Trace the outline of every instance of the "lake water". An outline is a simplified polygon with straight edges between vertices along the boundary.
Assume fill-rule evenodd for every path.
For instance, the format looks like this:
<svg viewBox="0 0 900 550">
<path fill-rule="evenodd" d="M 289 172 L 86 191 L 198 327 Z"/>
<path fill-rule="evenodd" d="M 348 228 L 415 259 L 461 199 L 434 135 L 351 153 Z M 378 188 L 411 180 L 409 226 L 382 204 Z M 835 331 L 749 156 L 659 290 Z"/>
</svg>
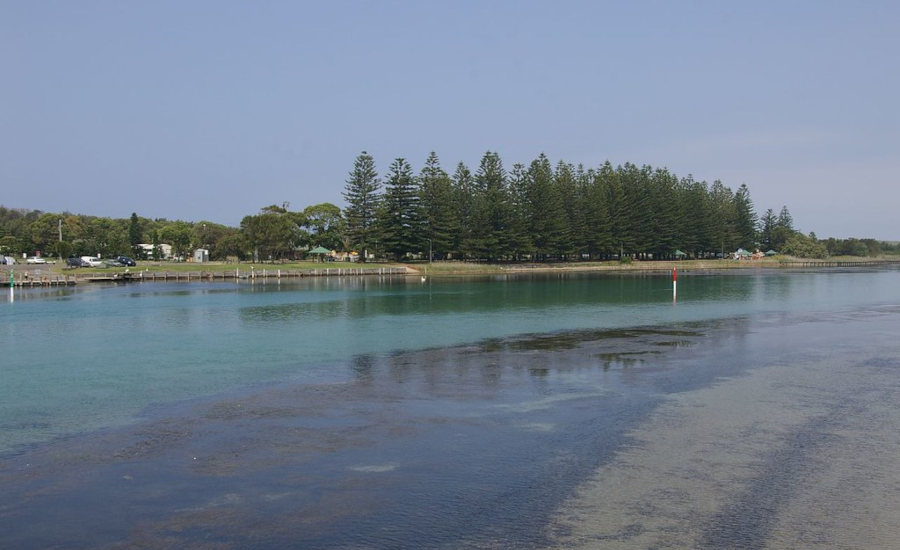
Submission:
<svg viewBox="0 0 900 550">
<path fill-rule="evenodd" d="M 851 466 L 826 468 L 795 447 L 833 454 L 839 466 L 848 460 L 840 441 L 860 442 L 860 432 L 884 432 L 886 449 L 898 443 L 884 423 L 897 416 L 891 402 L 900 377 L 896 334 L 900 333 L 900 270 L 873 271 L 684 273 L 675 302 L 668 276 L 562 274 L 464 279 L 342 278 L 256 283 L 159 283 L 25 290 L 0 306 L 0 343 L 5 354 L 0 373 L 0 488 L 9 498 L 0 507 L 0 546 L 180 546 L 369 548 L 422 547 L 446 548 L 571 547 L 671 545 L 675 547 L 760 547 L 760 541 L 782 540 L 785 548 L 799 544 L 788 521 L 805 522 L 810 511 L 798 499 L 820 497 L 827 480 L 847 480 Z M 854 464 L 894 482 L 877 447 Z M 874 537 L 900 534 L 888 517 L 867 531 Z M 684 474 L 705 460 L 720 479 Z M 820 535 L 830 547 L 839 547 L 838 534 Z M 878 500 L 867 496 L 856 503 L 878 510 Z M 638 468 L 644 481 L 622 484 Z M 669 493 L 653 493 L 679 476 Z M 860 385 L 857 373 L 878 384 Z"/>
</svg>

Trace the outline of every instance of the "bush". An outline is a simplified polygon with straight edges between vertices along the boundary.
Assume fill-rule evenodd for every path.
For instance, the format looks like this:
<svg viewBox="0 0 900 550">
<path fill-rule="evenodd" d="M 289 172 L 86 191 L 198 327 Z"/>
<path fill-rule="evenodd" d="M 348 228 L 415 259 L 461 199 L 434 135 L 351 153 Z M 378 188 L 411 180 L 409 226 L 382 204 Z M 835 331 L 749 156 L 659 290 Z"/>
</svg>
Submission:
<svg viewBox="0 0 900 550">
<path fill-rule="evenodd" d="M 782 252 L 789 255 L 802 258 L 812 258 L 821 259 L 828 257 L 828 252 L 825 246 L 816 239 L 811 236 L 807 236 L 800 233 L 796 233 L 785 242 Z"/>
</svg>

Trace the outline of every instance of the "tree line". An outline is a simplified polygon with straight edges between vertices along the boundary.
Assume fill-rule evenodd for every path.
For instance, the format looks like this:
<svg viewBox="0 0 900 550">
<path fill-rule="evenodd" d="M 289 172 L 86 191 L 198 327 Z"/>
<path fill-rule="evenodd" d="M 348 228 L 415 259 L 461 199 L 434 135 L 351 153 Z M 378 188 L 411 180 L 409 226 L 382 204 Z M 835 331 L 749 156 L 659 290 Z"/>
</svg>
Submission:
<svg viewBox="0 0 900 550">
<path fill-rule="evenodd" d="M 340 208 L 328 203 L 310 206 L 299 212 L 288 212 L 285 208 L 273 205 L 264 207 L 258 215 L 244 217 L 240 227 L 232 227 L 209 221 L 190 222 L 181 220 L 151 219 L 132 213 L 129 218 L 112 218 L 68 213 L 48 213 L 37 210 L 11 209 L 0 205 L 0 254 L 15 255 L 19 254 L 67 257 L 73 255 L 99 255 L 103 257 L 130 255 L 139 259 L 161 258 L 161 244 L 170 244 L 173 257 L 189 257 L 196 248 L 208 248 L 212 259 L 252 259 L 255 250 L 268 257 L 287 257 L 292 251 L 315 242 L 331 248 L 341 248 L 342 217 Z M 152 252 L 147 253 L 141 244 L 150 244 Z"/>
<path fill-rule="evenodd" d="M 189 256 L 194 248 L 208 248 L 212 259 L 271 260 L 294 258 L 313 247 L 359 253 L 362 259 L 461 259 L 481 261 L 505 261 L 673 259 L 678 252 L 692 258 L 718 257 L 738 248 L 772 250 L 803 257 L 850 254 L 869 255 L 897 252 L 897 245 L 868 239 L 821 240 L 797 231 L 787 206 L 758 215 L 746 184 L 734 190 L 717 180 L 711 184 L 688 177 L 680 178 L 666 169 L 631 164 L 590 167 L 550 161 L 543 153 L 529 163 L 505 167 L 497 152 L 485 152 L 474 172 L 460 161 L 451 174 L 443 168 L 437 154 L 432 151 L 417 174 L 406 158 L 395 158 L 382 178 L 370 153 L 358 154 L 345 182 L 343 197 L 348 205 L 343 210 L 329 202 L 291 211 L 288 204 L 264 206 L 258 213 L 245 216 L 237 228 L 208 221 L 192 222 L 143 218 L 134 213 L 128 218 L 111 218 L 0 207 L 0 254 L 41 253 L 47 256 L 130 254 L 141 259 L 146 254 L 139 244 L 152 244 L 150 256 L 159 255 L 160 243 L 170 244 L 174 256 Z"/>
<path fill-rule="evenodd" d="M 507 171 L 498 153 L 486 151 L 474 173 L 461 161 L 451 174 L 444 170 L 436 153 L 431 152 L 417 176 L 406 158 L 395 158 L 381 180 L 373 157 L 364 151 L 356 158 L 345 185 L 345 243 L 361 251 L 398 260 L 410 257 L 447 258 L 489 261 L 604 260 L 695 258 L 721 257 L 739 248 L 769 250 L 801 257 L 817 257 L 846 254 L 872 256 L 900 251 L 897 245 L 868 239 L 818 240 L 814 234 L 805 235 L 795 228 L 789 209 L 783 205 L 777 215 L 771 208 L 758 217 L 746 184 L 734 191 L 717 179 L 711 184 L 690 177 L 680 178 L 663 168 L 628 163 L 613 167 L 609 161 L 595 168 L 559 161 L 554 164 L 543 154 L 528 164 L 515 164 Z"/>
<path fill-rule="evenodd" d="M 383 182 L 379 179 L 372 156 L 364 152 L 356 160 L 344 190 L 347 239 L 356 248 L 398 259 L 413 255 L 493 261 L 605 259 L 627 257 L 641 259 L 673 257 L 678 250 L 694 257 L 709 257 L 738 247 L 753 248 L 758 240 L 757 217 L 746 184 L 734 191 L 717 180 L 711 185 L 688 178 L 678 178 L 667 170 L 630 164 L 614 167 L 608 162 L 595 169 L 559 161 L 555 165 L 543 154 L 527 165 L 515 163 L 507 172 L 497 152 L 486 152 L 475 172 L 460 162 L 451 175 L 442 168 L 435 152 L 430 154 L 417 177 L 406 159 L 398 158 L 391 162 Z"/>
</svg>

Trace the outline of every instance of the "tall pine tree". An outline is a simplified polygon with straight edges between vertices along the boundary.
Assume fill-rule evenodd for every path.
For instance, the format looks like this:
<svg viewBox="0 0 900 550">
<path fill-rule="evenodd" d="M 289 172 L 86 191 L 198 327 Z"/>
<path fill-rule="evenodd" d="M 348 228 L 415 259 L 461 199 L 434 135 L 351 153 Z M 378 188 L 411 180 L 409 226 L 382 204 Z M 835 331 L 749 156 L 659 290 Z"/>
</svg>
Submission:
<svg viewBox="0 0 900 550">
<path fill-rule="evenodd" d="M 345 210 L 346 230 L 350 247 L 359 249 L 361 259 L 365 261 L 368 250 L 374 243 L 374 235 L 375 225 L 380 199 L 380 193 L 381 185 L 375 167 L 374 158 L 364 150 L 356 159 L 352 170 L 347 181 L 343 195 L 348 204 Z"/>
<path fill-rule="evenodd" d="M 794 227 L 792 217 L 787 207 L 783 206 L 774 223 L 774 229 L 772 233 L 772 248 L 777 250 L 783 247 L 787 240 L 794 236 L 797 232 Z"/>
<path fill-rule="evenodd" d="M 561 193 L 555 184 L 553 170 L 547 157 L 543 153 L 531 163 L 526 173 L 526 184 L 529 209 L 530 233 L 535 249 L 537 259 L 542 260 L 548 256 L 558 254 L 564 250 L 566 234 L 565 213 Z"/>
<path fill-rule="evenodd" d="M 419 189 L 422 217 L 423 235 L 429 242 L 431 252 L 438 257 L 445 257 L 453 249 L 454 239 L 459 230 L 459 225 L 457 215 L 457 207 L 454 201 L 452 182 L 448 174 L 441 168 L 439 160 L 435 152 L 431 151 L 419 176 Z"/>
<path fill-rule="evenodd" d="M 507 220 L 508 248 L 513 258 L 517 260 L 523 257 L 532 255 L 534 251 L 529 232 L 529 213 L 526 182 L 526 168 L 520 163 L 516 163 L 512 168 L 508 176 L 508 216 Z"/>
<path fill-rule="evenodd" d="M 419 191 L 409 163 L 404 158 L 397 158 L 390 166 L 378 224 L 380 237 L 384 250 L 391 254 L 398 260 L 410 253 L 422 251 L 422 219 L 419 198 Z"/>
<path fill-rule="evenodd" d="M 474 202 L 475 186 L 471 172 L 465 163 L 459 162 L 452 178 L 453 186 L 453 193 L 460 230 L 456 233 L 454 241 L 454 248 L 460 256 L 472 258 L 476 255 L 471 247 L 474 212 Z"/>
<path fill-rule="evenodd" d="M 562 205 L 563 216 L 560 221 L 562 225 L 562 232 L 559 242 L 560 246 L 556 253 L 563 255 L 567 258 L 577 250 L 576 241 L 580 232 L 580 206 L 577 199 L 578 185 L 576 178 L 575 168 L 570 164 L 560 160 L 557 164 L 554 176 L 554 183 Z"/>
<path fill-rule="evenodd" d="M 583 242 L 585 249 L 592 258 L 598 255 L 604 258 L 608 258 L 614 248 L 609 211 L 609 199 L 607 195 L 606 180 L 606 170 L 610 168 L 608 163 L 599 171 L 589 171 L 586 175 L 587 180 L 582 190 L 580 202 L 583 202 L 582 211 Z"/>
<path fill-rule="evenodd" d="M 737 248 L 739 240 L 736 228 L 736 218 L 735 199 L 733 191 L 718 180 L 715 180 L 710 188 L 710 209 L 712 232 L 712 243 L 715 250 L 722 255 Z"/>
<path fill-rule="evenodd" d="M 738 246 L 750 250 L 756 247 L 758 235 L 757 218 L 749 192 L 747 185 L 743 183 L 735 194 L 735 227 L 738 238 Z"/>
<path fill-rule="evenodd" d="M 506 184 L 506 176 L 499 154 L 489 151 L 483 156 L 474 180 L 475 188 L 470 248 L 476 257 L 494 260 L 508 255 L 510 239 L 507 230 L 508 204 Z"/>
<path fill-rule="evenodd" d="M 776 242 L 776 232 L 777 218 L 772 209 L 767 209 L 760 222 L 760 244 L 765 249 L 772 249 L 777 247 Z"/>
</svg>

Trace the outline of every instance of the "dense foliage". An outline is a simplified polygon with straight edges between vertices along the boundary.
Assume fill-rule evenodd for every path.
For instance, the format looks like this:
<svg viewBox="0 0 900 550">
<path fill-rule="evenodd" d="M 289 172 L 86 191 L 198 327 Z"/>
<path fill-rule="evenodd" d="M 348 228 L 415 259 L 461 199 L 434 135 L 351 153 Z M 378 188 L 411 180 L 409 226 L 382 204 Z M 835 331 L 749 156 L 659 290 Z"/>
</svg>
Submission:
<svg viewBox="0 0 900 550">
<path fill-rule="evenodd" d="M 596 169 L 559 162 L 555 166 L 543 154 L 526 166 L 518 163 L 507 172 L 497 152 L 486 152 L 474 173 L 461 162 L 451 177 L 442 168 L 436 154 L 431 152 L 419 176 L 413 182 L 407 160 L 398 158 L 391 167 L 386 191 L 378 200 L 383 202 L 377 211 L 376 236 L 383 243 L 378 252 L 396 259 L 428 256 L 494 261 L 517 260 L 640 258 L 672 258 L 679 248 L 693 257 L 711 257 L 740 247 L 755 248 L 758 240 L 757 217 L 746 185 L 734 192 L 718 181 L 711 185 L 688 178 L 680 179 L 666 170 L 630 164 L 614 167 L 608 162 Z M 369 165 L 369 156 L 363 153 L 355 163 Z M 369 180 L 377 180 L 377 174 L 369 174 Z"/>
<path fill-rule="evenodd" d="M 498 153 L 487 151 L 474 172 L 460 162 L 451 175 L 443 169 L 437 154 L 431 152 L 417 176 L 407 159 L 395 158 L 382 183 L 372 156 L 364 152 L 356 158 L 344 187 L 345 210 L 329 203 L 312 205 L 300 211 L 290 211 L 287 204 L 263 207 L 258 214 L 245 216 L 237 229 L 208 221 L 192 222 L 142 218 L 135 213 L 121 219 L 0 207 L 0 254 L 13 255 L 41 253 L 46 256 L 95 255 L 106 257 L 122 254 L 161 258 L 160 243 L 170 244 L 174 257 L 189 257 L 195 248 L 209 248 L 211 259 L 273 260 L 297 257 L 315 246 L 396 260 L 430 257 L 492 261 L 614 259 L 672 259 L 678 250 L 693 258 L 719 257 L 739 248 L 773 250 L 800 257 L 824 257 L 828 255 L 871 256 L 900 253 L 900 245 L 867 239 L 821 239 L 797 231 L 787 207 L 757 215 L 746 184 L 734 191 L 718 180 L 710 184 L 648 166 L 603 164 L 596 168 L 551 161 L 543 154 L 526 165 L 516 163 L 507 171 Z"/>
</svg>

